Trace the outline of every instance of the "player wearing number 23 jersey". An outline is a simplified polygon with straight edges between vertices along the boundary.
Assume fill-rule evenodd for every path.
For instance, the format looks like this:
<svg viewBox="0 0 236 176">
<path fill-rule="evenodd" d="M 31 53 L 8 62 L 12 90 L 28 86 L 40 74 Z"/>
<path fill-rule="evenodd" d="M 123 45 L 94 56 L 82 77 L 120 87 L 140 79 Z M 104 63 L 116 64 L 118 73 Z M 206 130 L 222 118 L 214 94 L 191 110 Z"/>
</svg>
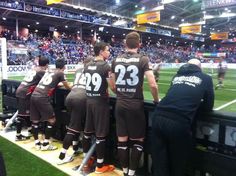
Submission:
<svg viewBox="0 0 236 176">
<path fill-rule="evenodd" d="M 140 38 L 139 34 L 135 32 L 130 32 L 126 37 L 126 46 L 127 52 L 113 60 L 112 65 L 112 79 L 115 83 L 115 88 L 117 96 L 115 111 L 117 132 L 118 138 L 118 154 L 120 159 L 121 165 L 123 169 L 124 175 L 134 175 L 136 170 L 138 166 L 139 160 L 141 156 L 143 148 L 143 140 L 145 136 L 145 132 L 146 122 L 144 112 L 143 91 L 143 87 L 144 75 L 147 77 L 152 93 L 154 100 L 158 101 L 157 91 L 157 87 L 152 70 L 149 68 L 148 59 L 147 57 L 137 53 L 138 49 L 140 46 Z M 129 147 L 132 149 L 130 160 L 129 158 Z M 130 145 L 128 145 L 128 140 L 130 140 Z"/>
<path fill-rule="evenodd" d="M 56 148 L 50 145 L 49 144 L 49 140 L 51 136 L 52 130 L 52 128 L 56 120 L 55 117 L 53 108 L 50 101 L 50 98 L 53 94 L 58 85 L 58 83 L 62 82 L 66 89 L 70 89 L 70 87 L 67 82 L 65 78 L 64 72 L 65 66 L 65 61 L 62 59 L 58 59 L 55 64 L 57 69 L 53 69 L 46 72 L 41 80 L 35 89 L 34 93 L 32 94 L 30 111 L 31 115 L 31 120 L 33 123 L 33 133 L 35 141 L 36 147 L 37 149 L 46 150 L 52 150 Z M 45 132 L 45 139 L 43 142 L 42 146 L 38 139 L 38 124 L 41 120 L 43 122 L 45 121 L 47 122 L 47 126 Z"/>
<path fill-rule="evenodd" d="M 109 131 L 109 117 L 110 119 L 108 96 L 108 82 L 109 74 L 111 70 L 110 67 L 105 60 L 109 57 L 110 51 L 109 53 L 109 48 L 107 44 L 102 42 L 95 44 L 94 48 L 95 56 L 94 60 L 90 62 L 85 66 L 84 71 L 86 79 L 87 108 L 86 120 L 84 133 L 83 148 L 85 154 L 89 151 L 91 135 L 95 133 L 96 139 L 97 166 L 95 172 L 97 173 L 101 173 L 114 170 L 114 166 L 110 165 L 104 165 L 105 141 Z"/>
</svg>

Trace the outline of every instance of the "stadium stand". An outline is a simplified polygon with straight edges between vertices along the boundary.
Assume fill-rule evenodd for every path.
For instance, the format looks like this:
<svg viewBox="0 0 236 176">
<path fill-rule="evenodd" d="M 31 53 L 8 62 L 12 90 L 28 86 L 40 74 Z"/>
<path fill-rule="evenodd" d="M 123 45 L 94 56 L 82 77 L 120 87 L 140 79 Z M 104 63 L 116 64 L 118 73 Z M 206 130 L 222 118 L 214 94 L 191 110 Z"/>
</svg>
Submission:
<svg viewBox="0 0 236 176">
<path fill-rule="evenodd" d="M 41 55 L 49 58 L 52 65 L 55 62 L 56 58 L 64 58 L 67 60 L 67 64 L 75 64 L 82 61 L 92 53 L 92 46 L 91 41 L 80 40 L 72 39 L 66 36 L 58 38 L 46 37 L 34 37 L 33 35 L 29 35 L 29 37 L 18 41 L 11 40 L 9 41 L 24 45 L 25 47 L 35 55 Z M 195 57 L 197 52 L 222 52 L 226 53 L 225 61 L 228 63 L 236 63 L 236 47 L 232 47 L 228 48 L 224 47 L 219 48 L 213 47 L 213 46 L 207 49 L 203 47 L 191 46 L 176 46 L 168 44 L 162 44 L 159 43 L 155 44 L 151 44 L 143 45 L 139 52 L 143 53 L 147 53 L 149 58 L 150 62 L 154 63 L 159 62 L 168 63 L 172 63 L 176 62 L 183 63 L 187 62 L 190 58 Z M 111 60 L 120 54 L 124 52 L 124 45 L 121 41 L 120 43 L 116 43 L 112 46 L 110 50 L 111 54 L 109 60 Z M 9 62 L 13 65 L 23 65 L 28 61 L 21 58 L 17 58 L 13 56 L 9 56 L 10 61 Z M 9 39 L 13 38 L 9 33 L 3 33 L 2 36 L 6 36 L 10 35 Z M 210 60 L 199 58 L 203 62 L 209 62 Z"/>
</svg>

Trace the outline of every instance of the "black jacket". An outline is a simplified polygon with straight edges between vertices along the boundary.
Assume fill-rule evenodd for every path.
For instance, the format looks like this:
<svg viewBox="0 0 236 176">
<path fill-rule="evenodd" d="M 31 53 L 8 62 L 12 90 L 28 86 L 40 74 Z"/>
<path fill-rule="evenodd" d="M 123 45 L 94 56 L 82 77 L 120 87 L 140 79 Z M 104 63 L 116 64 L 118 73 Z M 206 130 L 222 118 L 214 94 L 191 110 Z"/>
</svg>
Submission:
<svg viewBox="0 0 236 176">
<path fill-rule="evenodd" d="M 214 103 L 214 94 L 212 78 L 208 75 L 203 73 L 199 67 L 195 65 L 191 64 L 186 64 L 179 68 L 177 73 L 172 80 L 171 85 L 166 95 L 157 106 L 156 113 L 157 114 L 179 121 L 183 121 L 191 124 L 196 113 L 199 107 L 203 108 L 204 111 L 211 111 L 213 107 Z"/>
</svg>

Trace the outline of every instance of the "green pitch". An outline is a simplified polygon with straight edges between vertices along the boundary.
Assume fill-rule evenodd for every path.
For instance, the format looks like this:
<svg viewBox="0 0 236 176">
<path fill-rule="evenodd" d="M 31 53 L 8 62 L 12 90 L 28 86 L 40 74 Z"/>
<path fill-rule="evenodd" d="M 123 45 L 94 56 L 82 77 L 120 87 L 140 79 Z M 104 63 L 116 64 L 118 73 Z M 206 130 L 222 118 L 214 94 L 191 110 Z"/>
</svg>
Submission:
<svg viewBox="0 0 236 176">
<path fill-rule="evenodd" d="M 68 176 L 67 174 L 59 170 L 51 165 L 28 152 L 2 137 L 0 137 L 1 149 L 5 162 L 7 174 L 9 176 Z M 0 171 L 0 175 L 2 175 L 1 170 Z"/>
<path fill-rule="evenodd" d="M 235 84 L 236 78 L 236 70 L 230 69 L 226 72 L 224 83 L 224 88 L 216 90 L 215 91 L 215 103 L 214 108 L 217 108 L 236 99 L 236 82 Z M 177 69 L 162 69 L 160 72 L 160 79 L 158 84 L 159 86 L 159 92 L 160 98 L 163 98 L 168 90 L 171 81 L 173 76 L 176 74 Z M 152 100 L 152 97 L 146 80 L 144 83 L 144 95 L 146 100 Z M 220 110 L 225 111 L 232 112 L 236 112 L 236 103 L 234 103 Z M 212 76 L 215 86 L 217 83 L 217 72 L 215 69 Z M 22 80 L 23 76 L 13 76 L 15 77 L 11 77 L 8 79 L 18 80 Z M 68 81 L 73 82 L 73 74 L 68 74 L 67 77 Z M 206 73 L 208 73 L 212 70 L 208 69 L 203 70 Z"/>
</svg>

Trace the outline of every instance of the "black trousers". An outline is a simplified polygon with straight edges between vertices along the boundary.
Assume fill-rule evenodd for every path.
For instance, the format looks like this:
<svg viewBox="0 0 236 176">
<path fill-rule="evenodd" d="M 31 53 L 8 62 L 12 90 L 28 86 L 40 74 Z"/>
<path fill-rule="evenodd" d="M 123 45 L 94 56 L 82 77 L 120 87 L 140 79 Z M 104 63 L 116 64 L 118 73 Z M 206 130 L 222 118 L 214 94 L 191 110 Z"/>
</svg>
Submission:
<svg viewBox="0 0 236 176">
<path fill-rule="evenodd" d="M 151 151 L 153 167 L 153 176 L 184 176 L 186 162 L 190 151 L 192 147 L 191 132 L 189 124 L 183 123 L 161 116 L 155 116 L 154 114 L 152 121 L 152 137 L 151 141 L 153 142 Z"/>
<path fill-rule="evenodd" d="M 3 157 L 1 151 L 0 154 L 0 176 L 6 176 L 6 171 L 4 162 Z"/>
</svg>

